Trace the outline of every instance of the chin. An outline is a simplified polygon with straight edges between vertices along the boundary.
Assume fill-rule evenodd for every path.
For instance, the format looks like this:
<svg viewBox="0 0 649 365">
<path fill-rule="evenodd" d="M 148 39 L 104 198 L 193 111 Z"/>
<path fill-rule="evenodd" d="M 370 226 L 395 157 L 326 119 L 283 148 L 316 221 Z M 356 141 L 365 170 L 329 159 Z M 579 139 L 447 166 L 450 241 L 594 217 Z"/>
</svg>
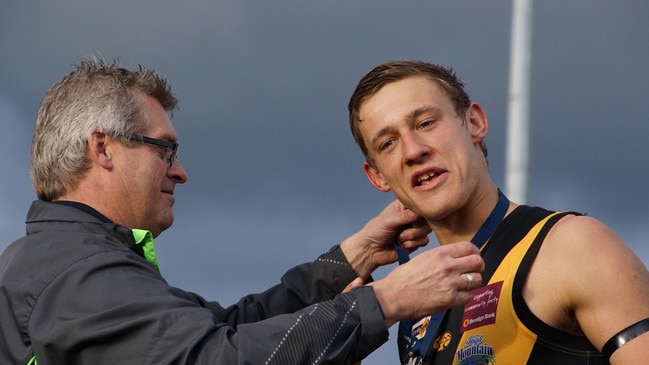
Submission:
<svg viewBox="0 0 649 365">
<path fill-rule="evenodd" d="M 164 221 L 160 224 L 160 228 L 162 232 L 163 231 L 171 227 L 174 221 L 173 216 L 171 218 Z"/>
<path fill-rule="evenodd" d="M 172 212 L 169 209 L 169 213 L 159 216 L 159 220 L 152 222 L 156 232 L 157 232 L 156 236 L 171 227 L 174 221 L 174 217 Z M 153 230 L 152 233 L 154 233 Z"/>
</svg>

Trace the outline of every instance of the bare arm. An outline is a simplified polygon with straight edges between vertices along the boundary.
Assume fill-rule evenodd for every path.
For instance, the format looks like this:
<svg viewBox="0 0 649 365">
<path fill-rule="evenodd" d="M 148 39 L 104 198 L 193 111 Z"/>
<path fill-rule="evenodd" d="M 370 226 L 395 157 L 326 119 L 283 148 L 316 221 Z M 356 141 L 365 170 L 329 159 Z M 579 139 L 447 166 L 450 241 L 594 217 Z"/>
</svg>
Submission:
<svg viewBox="0 0 649 365">
<path fill-rule="evenodd" d="M 631 250 L 615 233 L 602 223 L 590 217 L 570 216 L 561 220 L 549 234 L 541 252 L 546 263 L 551 262 L 557 285 L 555 294 L 560 304 L 558 310 L 564 313 L 573 312 L 579 327 L 592 343 L 599 349 L 614 335 L 629 326 L 649 316 L 649 273 L 643 264 Z M 649 334 L 645 333 L 619 348 L 611 357 L 611 364 L 636 364 L 646 362 L 646 350 L 649 346 Z"/>
</svg>

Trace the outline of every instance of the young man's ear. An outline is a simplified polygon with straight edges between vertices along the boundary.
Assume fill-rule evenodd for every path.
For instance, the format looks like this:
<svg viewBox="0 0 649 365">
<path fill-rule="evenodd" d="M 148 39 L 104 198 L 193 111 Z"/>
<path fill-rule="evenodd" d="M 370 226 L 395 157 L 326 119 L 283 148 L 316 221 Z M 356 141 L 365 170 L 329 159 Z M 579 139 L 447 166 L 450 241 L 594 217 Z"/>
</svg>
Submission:
<svg viewBox="0 0 649 365">
<path fill-rule="evenodd" d="M 388 192 L 392 189 L 383 178 L 380 172 L 373 167 L 366 161 L 363 164 L 363 168 L 366 176 L 372 185 L 378 190 L 384 192 Z"/>
<path fill-rule="evenodd" d="M 467 114 L 468 128 L 474 143 L 478 143 L 482 142 L 485 138 L 487 134 L 488 130 L 488 120 L 486 114 L 480 105 L 476 102 L 472 102 L 467 110 Z"/>
<path fill-rule="evenodd" d="M 111 169 L 113 166 L 111 149 L 109 145 L 113 140 L 104 132 L 96 130 L 92 132 L 88 139 L 88 144 L 87 148 L 90 161 L 96 162 L 100 167 L 107 169 Z"/>
</svg>

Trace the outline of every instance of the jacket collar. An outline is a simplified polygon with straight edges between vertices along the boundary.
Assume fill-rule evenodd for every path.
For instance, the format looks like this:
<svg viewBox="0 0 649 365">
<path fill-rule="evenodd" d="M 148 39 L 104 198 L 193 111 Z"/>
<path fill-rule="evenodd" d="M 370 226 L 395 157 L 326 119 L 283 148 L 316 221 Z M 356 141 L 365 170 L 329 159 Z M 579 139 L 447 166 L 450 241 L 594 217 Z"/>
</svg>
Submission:
<svg viewBox="0 0 649 365">
<path fill-rule="evenodd" d="M 78 231 L 82 229 L 95 234 L 103 234 L 111 236 L 123 243 L 133 251 L 153 264 L 157 269 L 157 262 L 151 262 L 145 253 L 145 246 L 149 251 L 154 250 L 151 244 L 145 244 L 150 241 L 141 238 L 137 243 L 132 229 L 112 222 L 96 210 L 89 206 L 78 202 L 48 202 L 41 200 L 37 200 L 32 203 L 28 212 L 26 222 L 28 235 L 50 230 L 61 231 Z M 149 253 L 149 257 L 155 257 L 155 254 Z"/>
</svg>

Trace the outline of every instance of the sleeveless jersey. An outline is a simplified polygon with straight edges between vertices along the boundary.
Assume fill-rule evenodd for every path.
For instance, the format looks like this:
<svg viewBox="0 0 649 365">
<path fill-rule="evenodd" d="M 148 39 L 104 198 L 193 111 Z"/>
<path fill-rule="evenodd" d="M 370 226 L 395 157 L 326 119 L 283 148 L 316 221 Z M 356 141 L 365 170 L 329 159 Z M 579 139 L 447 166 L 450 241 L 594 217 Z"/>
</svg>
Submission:
<svg viewBox="0 0 649 365">
<path fill-rule="evenodd" d="M 428 358 L 424 360 L 425 364 L 481 365 L 542 364 L 585 364 L 592 365 L 609 364 L 608 359 L 603 355 L 583 336 L 563 332 L 544 323 L 530 311 L 522 296 L 523 287 L 532 263 L 549 229 L 564 215 L 573 213 L 558 213 L 535 207 L 519 206 L 501 223 L 481 253 L 486 265 L 482 280 L 487 284 L 473 291 L 473 299 L 463 307 L 455 308 L 448 311 L 428 351 Z M 401 350 L 402 361 L 404 355 Z"/>
</svg>

